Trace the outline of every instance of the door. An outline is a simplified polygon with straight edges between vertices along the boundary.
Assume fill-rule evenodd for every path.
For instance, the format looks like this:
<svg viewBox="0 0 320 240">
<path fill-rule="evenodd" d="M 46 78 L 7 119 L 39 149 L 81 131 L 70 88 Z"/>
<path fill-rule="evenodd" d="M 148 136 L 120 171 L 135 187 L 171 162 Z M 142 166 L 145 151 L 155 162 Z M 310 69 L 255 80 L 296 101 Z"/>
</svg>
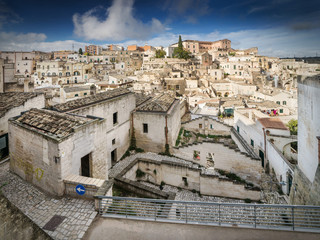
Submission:
<svg viewBox="0 0 320 240">
<path fill-rule="evenodd" d="M 115 165 L 115 164 L 117 160 L 117 149 L 114 149 L 111 153 L 111 162 L 112 166 Z"/>
<path fill-rule="evenodd" d="M 264 152 L 260 150 L 259 151 L 259 156 L 261 159 L 262 167 L 264 167 Z"/>
<path fill-rule="evenodd" d="M 81 175 L 86 177 L 90 177 L 90 158 L 88 153 L 87 155 L 81 158 Z"/>
</svg>

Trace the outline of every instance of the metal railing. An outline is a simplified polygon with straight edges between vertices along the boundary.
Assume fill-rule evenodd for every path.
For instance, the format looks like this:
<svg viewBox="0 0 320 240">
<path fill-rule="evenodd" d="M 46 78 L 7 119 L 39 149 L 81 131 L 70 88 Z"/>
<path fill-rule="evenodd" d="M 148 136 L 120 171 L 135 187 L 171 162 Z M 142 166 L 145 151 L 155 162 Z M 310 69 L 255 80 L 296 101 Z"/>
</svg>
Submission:
<svg viewBox="0 0 320 240">
<path fill-rule="evenodd" d="M 180 201 L 156 199 L 116 197 L 99 196 L 99 213 L 104 217 L 112 217 L 136 219 L 169 222 L 176 222 L 194 224 L 201 224 L 223 226 L 228 226 L 284 230 L 320 232 L 320 206 L 277 205 L 257 204 L 218 203 L 210 202 L 198 202 Z"/>
</svg>

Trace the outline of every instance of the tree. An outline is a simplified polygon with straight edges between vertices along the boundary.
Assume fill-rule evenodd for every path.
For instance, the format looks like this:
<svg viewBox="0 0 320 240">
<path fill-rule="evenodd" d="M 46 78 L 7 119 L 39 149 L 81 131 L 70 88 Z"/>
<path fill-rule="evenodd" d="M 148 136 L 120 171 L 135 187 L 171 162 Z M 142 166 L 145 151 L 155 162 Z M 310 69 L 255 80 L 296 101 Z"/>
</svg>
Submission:
<svg viewBox="0 0 320 240">
<path fill-rule="evenodd" d="M 288 123 L 287 125 L 289 129 L 291 134 L 293 135 L 297 135 L 298 127 L 298 121 L 294 119 L 291 119 Z"/>
<path fill-rule="evenodd" d="M 80 47 L 78 52 L 81 56 L 83 53 L 83 52 L 82 48 L 81 49 Z"/>
<path fill-rule="evenodd" d="M 160 50 L 156 50 L 156 54 L 155 57 L 158 58 L 164 58 L 166 54 L 167 53 L 163 50 L 159 49 Z"/>
<path fill-rule="evenodd" d="M 184 50 L 182 42 L 181 35 L 179 35 L 178 47 L 174 49 L 173 57 L 174 56 L 176 58 L 181 58 L 186 60 L 190 58 L 191 58 L 190 53 L 189 51 Z"/>
</svg>

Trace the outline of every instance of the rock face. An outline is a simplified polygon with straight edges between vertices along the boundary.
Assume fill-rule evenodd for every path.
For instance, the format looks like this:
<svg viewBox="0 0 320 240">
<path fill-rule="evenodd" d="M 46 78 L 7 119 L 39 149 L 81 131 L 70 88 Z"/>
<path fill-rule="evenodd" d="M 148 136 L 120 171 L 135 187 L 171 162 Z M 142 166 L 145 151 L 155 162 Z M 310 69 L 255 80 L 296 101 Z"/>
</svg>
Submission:
<svg viewBox="0 0 320 240">
<path fill-rule="evenodd" d="M 5 239 L 28 240 L 39 240 L 52 239 L 51 237 L 35 224 L 16 207 L 12 204 L 3 196 L 0 191 L 0 239 Z"/>
</svg>

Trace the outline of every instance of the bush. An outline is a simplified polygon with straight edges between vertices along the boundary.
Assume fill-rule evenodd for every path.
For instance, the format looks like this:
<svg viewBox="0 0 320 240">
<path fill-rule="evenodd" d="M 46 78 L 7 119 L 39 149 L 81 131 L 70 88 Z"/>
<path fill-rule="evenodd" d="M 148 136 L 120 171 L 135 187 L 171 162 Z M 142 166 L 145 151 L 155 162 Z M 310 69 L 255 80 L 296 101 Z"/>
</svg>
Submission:
<svg viewBox="0 0 320 240">
<path fill-rule="evenodd" d="M 245 201 L 243 202 L 247 203 L 251 203 L 253 201 L 251 199 L 247 198 L 243 200 Z"/>
<path fill-rule="evenodd" d="M 135 150 L 137 153 L 141 153 L 144 152 L 144 149 L 140 148 L 136 148 Z"/>
<path fill-rule="evenodd" d="M 141 178 L 145 176 L 145 172 L 144 172 L 140 169 L 138 168 L 136 171 L 136 178 Z"/>
<path fill-rule="evenodd" d="M 121 160 L 122 160 L 127 157 L 130 156 L 130 152 L 128 149 L 120 159 Z"/>
</svg>

